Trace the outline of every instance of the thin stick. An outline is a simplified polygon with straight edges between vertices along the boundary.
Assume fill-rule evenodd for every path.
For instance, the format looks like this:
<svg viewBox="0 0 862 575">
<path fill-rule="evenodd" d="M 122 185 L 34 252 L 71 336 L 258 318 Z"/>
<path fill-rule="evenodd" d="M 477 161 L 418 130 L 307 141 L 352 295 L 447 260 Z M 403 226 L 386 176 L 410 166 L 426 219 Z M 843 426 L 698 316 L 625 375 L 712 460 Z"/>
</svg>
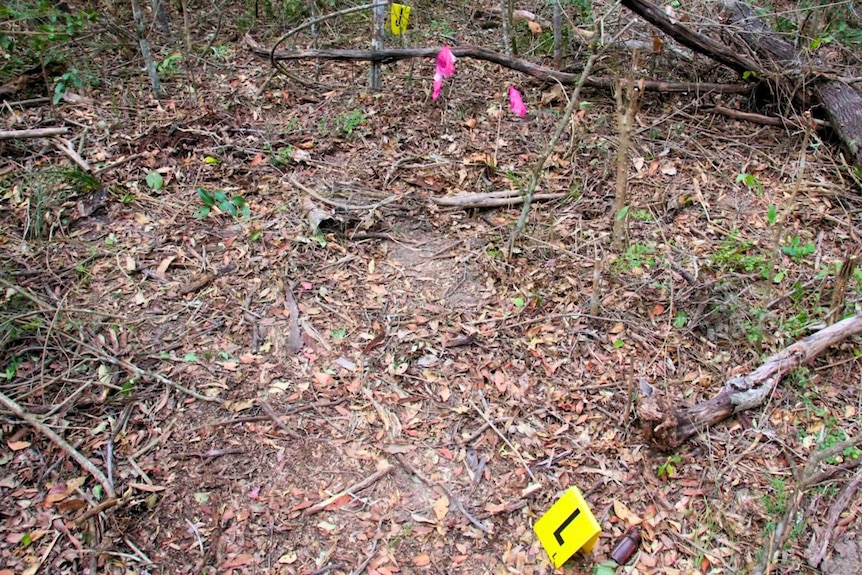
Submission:
<svg viewBox="0 0 862 575">
<path fill-rule="evenodd" d="M 426 485 L 432 488 L 436 487 L 443 491 L 449 499 L 450 503 L 454 504 L 462 515 L 472 524 L 477 528 L 485 533 L 491 533 L 490 529 L 469 513 L 456 496 L 444 485 L 434 481 L 426 477 L 420 472 L 411 466 L 404 458 L 401 454 L 395 454 L 396 458 L 403 467 Z"/>
<path fill-rule="evenodd" d="M 287 39 L 299 32 L 309 27 L 315 26 L 319 23 L 329 19 L 360 11 L 374 8 L 381 4 L 387 4 L 376 1 L 371 3 L 345 9 L 330 13 L 310 20 L 286 33 L 275 42 L 269 54 L 271 63 L 273 67 L 280 72 L 284 73 L 288 72 L 282 68 L 276 59 L 275 54 L 278 46 Z"/>
<path fill-rule="evenodd" d="M 336 494 L 313 505 L 304 511 L 304 515 L 313 515 L 322 511 L 327 507 L 340 498 L 346 495 L 351 495 L 368 487 L 387 475 L 392 471 L 393 467 L 386 461 L 385 466 L 375 472 L 371 475 Z"/>
<path fill-rule="evenodd" d="M 535 481 L 536 479 L 526 461 L 521 455 L 519 450 L 513 445 L 505 435 L 500 432 L 489 418 L 474 403 L 472 405 L 474 409 L 490 427 L 506 444 L 516 455 L 532 480 Z"/>
<path fill-rule="evenodd" d="M 277 427 L 283 431 L 289 436 L 297 440 L 301 439 L 301 436 L 289 428 L 285 423 L 281 421 L 278 415 L 270 405 L 265 401 L 259 400 L 257 402 L 262 411 L 275 423 Z"/>
<path fill-rule="evenodd" d="M 36 418 L 33 414 L 27 412 L 12 399 L 0 392 L 0 404 L 48 438 L 56 445 L 79 464 L 82 468 L 91 474 L 103 488 L 108 497 L 115 498 L 115 493 L 107 477 L 88 459 L 79 452 L 63 438 Z"/>
<path fill-rule="evenodd" d="M 68 133 L 69 129 L 65 127 L 56 127 L 52 128 L 31 129 L 23 130 L 0 130 L 0 140 L 13 139 L 20 139 L 46 137 L 60 135 Z"/>
<path fill-rule="evenodd" d="M 511 257 L 512 249 L 517 238 L 525 226 L 536 188 L 544 170 L 545 164 L 555 148 L 563 132 L 570 122 L 575 109 L 580 105 L 580 94 L 585 82 L 597 60 L 605 50 L 594 49 L 588 59 L 577 82 L 571 99 L 563 115 L 558 121 L 556 129 L 552 137 L 534 168 L 527 188 L 524 195 L 524 201 L 520 217 L 506 244 L 506 257 Z M 597 28 L 609 16 L 615 11 L 619 4 L 618 0 L 597 24 Z M 635 22 L 632 21 L 620 31 L 610 43 L 614 42 Z"/>
<path fill-rule="evenodd" d="M 387 204 L 395 201 L 401 197 L 397 195 L 392 195 L 377 203 L 364 205 L 356 205 L 346 204 L 323 197 L 301 183 L 292 176 L 288 179 L 295 187 L 321 202 L 338 208 L 352 211 L 373 210 Z"/>
</svg>

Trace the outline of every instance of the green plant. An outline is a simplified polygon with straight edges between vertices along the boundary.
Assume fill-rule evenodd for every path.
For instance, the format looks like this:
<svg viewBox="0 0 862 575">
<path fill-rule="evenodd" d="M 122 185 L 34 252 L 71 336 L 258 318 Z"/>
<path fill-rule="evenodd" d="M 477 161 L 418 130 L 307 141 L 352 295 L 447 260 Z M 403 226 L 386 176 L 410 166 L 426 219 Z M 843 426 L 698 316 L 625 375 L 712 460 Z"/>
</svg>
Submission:
<svg viewBox="0 0 862 575">
<path fill-rule="evenodd" d="M 733 230 L 729 236 L 722 240 L 717 251 L 712 258 L 712 262 L 716 265 L 729 270 L 748 273 L 757 272 L 765 277 L 768 272 L 768 261 L 763 255 L 750 253 L 754 246 L 754 242 L 740 239 L 738 230 Z"/>
<path fill-rule="evenodd" d="M 655 264 L 654 256 L 655 250 L 654 246 L 641 243 L 632 243 L 626 250 L 622 256 L 614 260 L 614 265 L 620 272 L 626 272 L 645 267 L 653 267 Z"/>
<path fill-rule="evenodd" d="M 630 215 L 633 220 L 644 222 L 649 222 L 653 220 L 652 215 L 649 210 L 643 209 L 635 209 L 630 211 Z"/>
<path fill-rule="evenodd" d="M 182 55 L 179 53 L 174 53 L 170 55 L 157 65 L 157 70 L 158 74 L 161 79 L 169 79 L 179 74 L 180 70 L 179 64 L 182 60 Z"/>
<path fill-rule="evenodd" d="M 250 208 L 245 199 L 241 196 L 229 196 L 221 190 L 217 190 L 212 193 L 202 188 L 198 188 L 197 192 L 202 205 L 198 207 L 194 215 L 195 219 L 202 219 L 207 217 L 214 208 L 219 210 L 220 212 L 227 213 L 235 217 L 248 217 L 250 214 Z"/>
<path fill-rule="evenodd" d="M 229 61 L 233 56 L 233 50 L 231 44 L 224 44 L 220 45 L 212 46 L 211 49 L 214 59 L 225 62 Z"/>
<path fill-rule="evenodd" d="M 146 182 L 149 188 L 153 191 L 162 191 L 164 184 L 164 180 L 160 173 L 154 171 L 150 171 L 146 177 Z"/>
<path fill-rule="evenodd" d="M 793 236 L 788 243 L 781 248 L 783 253 L 791 257 L 794 261 L 799 262 L 816 251 L 814 243 L 809 241 L 803 244 L 801 239 L 797 236 Z"/>
<path fill-rule="evenodd" d="M 750 189 L 754 189 L 758 194 L 762 194 L 763 190 L 762 184 L 757 176 L 749 173 L 741 173 L 737 175 L 736 180 L 737 183 L 742 183 Z"/>
<path fill-rule="evenodd" d="M 270 156 L 270 160 L 273 166 L 281 166 L 290 164 L 293 158 L 294 152 L 293 146 L 288 145 L 287 147 L 278 149 L 276 152 L 270 146 L 265 146 Z"/>
<path fill-rule="evenodd" d="M 336 118 L 336 125 L 339 131 L 343 132 L 347 137 L 351 136 L 355 129 L 366 122 L 366 118 L 363 112 L 358 109 L 354 109 L 349 112 L 340 113 Z"/>
<path fill-rule="evenodd" d="M 674 327 L 681 329 L 686 325 L 688 321 L 688 317 L 686 313 L 682 310 L 678 310 L 674 318 L 673 323 Z"/>
<path fill-rule="evenodd" d="M 660 478 L 671 478 L 677 474 L 677 470 L 676 465 L 681 464 L 681 458 L 677 455 L 667 456 L 665 461 L 657 467 L 657 476 Z"/>
<path fill-rule="evenodd" d="M 47 70 L 52 62 L 60 62 L 68 60 L 61 45 L 86 28 L 87 24 L 96 20 L 96 12 L 93 8 L 72 13 L 65 3 L 43 0 L 6 0 L 0 3 L 0 21 L 3 25 L 0 35 L 0 51 L 3 55 L 3 64 L 4 72 L 15 73 L 22 72 L 37 63 L 42 63 Z"/>
<path fill-rule="evenodd" d="M 0 372 L 0 378 L 6 379 L 7 381 L 11 381 L 17 373 L 18 369 L 23 362 L 23 358 L 17 356 L 12 358 L 11 358 L 8 364 L 2 372 Z"/>
<path fill-rule="evenodd" d="M 782 515 L 787 511 L 788 497 L 787 489 L 784 479 L 777 477 L 773 477 L 770 483 L 773 492 L 764 499 L 764 507 L 767 513 L 771 515 Z"/>
<path fill-rule="evenodd" d="M 70 86 L 73 86 L 79 89 L 83 87 L 83 83 L 79 75 L 77 68 L 72 68 L 58 77 L 54 78 L 55 85 L 54 88 L 52 101 L 55 105 L 59 103 L 65 93 L 69 91 Z"/>
</svg>

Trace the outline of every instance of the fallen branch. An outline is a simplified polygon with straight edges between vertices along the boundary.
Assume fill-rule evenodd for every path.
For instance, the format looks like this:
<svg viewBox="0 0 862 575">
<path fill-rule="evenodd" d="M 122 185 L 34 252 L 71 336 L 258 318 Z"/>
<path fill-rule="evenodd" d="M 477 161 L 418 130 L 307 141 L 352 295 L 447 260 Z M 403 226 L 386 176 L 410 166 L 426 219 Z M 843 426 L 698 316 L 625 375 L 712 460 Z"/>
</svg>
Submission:
<svg viewBox="0 0 862 575">
<path fill-rule="evenodd" d="M 341 61 L 363 61 L 378 60 L 386 63 L 415 58 L 436 58 L 439 47 L 425 48 L 368 50 L 330 49 L 279 50 L 273 51 L 259 44 L 247 34 L 244 41 L 256 55 L 269 58 L 271 52 L 274 61 L 313 59 L 325 59 Z M 505 68 L 517 71 L 544 81 L 558 82 L 572 86 L 578 82 L 580 74 L 569 73 L 542 66 L 520 58 L 510 57 L 492 50 L 471 45 L 452 46 L 452 54 L 460 58 L 469 58 L 491 62 Z M 681 83 L 657 81 L 644 81 L 644 90 L 660 92 L 694 93 L 733 93 L 746 94 L 751 92 L 753 87 L 749 84 L 693 83 Z M 614 85 L 614 79 L 588 78 L 584 80 L 584 86 L 596 88 L 611 89 Z"/>
<path fill-rule="evenodd" d="M 644 381 L 641 382 L 642 398 L 638 410 L 646 439 L 658 448 L 664 450 L 675 449 L 697 432 L 717 423 L 738 412 L 758 407 L 768 398 L 784 375 L 812 360 L 826 349 L 854 335 L 862 333 L 862 314 L 857 314 L 802 339 L 770 357 L 759 367 L 749 374 L 730 379 L 715 397 L 684 410 L 678 410 L 669 405 L 654 388 Z"/>
<path fill-rule="evenodd" d="M 432 202 L 437 205 L 444 206 L 450 206 L 465 208 L 483 208 L 509 206 L 520 204 L 524 202 L 524 197 L 519 190 L 507 190 L 503 191 L 482 193 L 466 193 L 438 198 L 432 198 Z M 548 193 L 546 194 L 537 194 L 533 196 L 533 201 L 558 199 L 566 197 L 568 193 Z"/>
<path fill-rule="evenodd" d="M 312 515 L 320 512 L 337 500 L 347 495 L 351 495 L 368 487 L 387 475 L 392 471 L 393 466 L 384 461 L 383 466 L 371 475 L 334 495 L 323 500 L 307 508 L 304 512 L 305 515 Z"/>
<path fill-rule="evenodd" d="M 100 484 L 109 498 L 116 497 L 113 487 L 107 477 L 89 459 L 85 457 L 64 439 L 50 428 L 37 419 L 34 415 L 27 412 L 11 398 L 0 392 L 0 404 L 16 416 L 26 422 L 40 433 L 49 439 L 64 452 L 73 459 Z"/>
<path fill-rule="evenodd" d="M 53 128 L 47 128 L 20 130 L 14 130 L 8 131 L 4 130 L 0 130 L 0 140 L 13 139 L 20 139 L 46 137 L 56 136 L 68 133 L 68 128 L 64 127 L 55 127 Z"/>
</svg>

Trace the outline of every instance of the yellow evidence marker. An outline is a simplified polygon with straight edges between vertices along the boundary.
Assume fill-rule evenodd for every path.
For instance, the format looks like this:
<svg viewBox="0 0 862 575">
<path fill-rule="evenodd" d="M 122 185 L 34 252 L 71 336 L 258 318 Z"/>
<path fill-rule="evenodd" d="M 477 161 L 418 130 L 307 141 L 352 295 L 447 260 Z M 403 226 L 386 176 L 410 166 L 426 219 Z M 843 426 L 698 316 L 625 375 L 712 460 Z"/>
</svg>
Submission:
<svg viewBox="0 0 862 575">
<path fill-rule="evenodd" d="M 393 3 L 391 7 L 390 24 L 390 28 L 393 35 L 400 35 L 407 30 L 411 7 L 409 6 Z"/>
<path fill-rule="evenodd" d="M 533 529 L 549 556 L 555 568 L 559 568 L 580 549 L 590 554 L 602 530 L 578 488 L 573 486 L 564 492 L 545 514 L 536 521 Z"/>
</svg>

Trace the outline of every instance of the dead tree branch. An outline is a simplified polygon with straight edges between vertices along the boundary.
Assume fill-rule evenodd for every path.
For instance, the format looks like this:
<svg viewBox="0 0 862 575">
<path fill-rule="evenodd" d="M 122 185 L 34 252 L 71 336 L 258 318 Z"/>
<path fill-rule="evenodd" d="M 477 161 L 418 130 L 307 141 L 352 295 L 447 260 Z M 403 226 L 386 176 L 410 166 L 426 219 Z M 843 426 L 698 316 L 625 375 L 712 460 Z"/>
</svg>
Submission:
<svg viewBox="0 0 862 575">
<path fill-rule="evenodd" d="M 725 419 L 735 413 L 760 406 L 768 398 L 784 375 L 812 360 L 829 347 L 841 342 L 850 337 L 862 333 L 862 314 L 857 314 L 802 339 L 770 357 L 760 366 L 749 374 L 730 379 L 716 396 L 687 409 L 679 410 L 672 407 L 651 385 L 641 382 L 642 398 L 638 411 L 647 440 L 661 450 L 673 450 L 696 433 Z"/>
<path fill-rule="evenodd" d="M 272 50 L 261 45 L 247 34 L 244 41 L 256 55 L 267 58 L 271 55 L 274 61 L 313 59 L 327 59 L 341 61 L 360 61 L 379 60 L 385 63 L 414 58 L 436 58 L 439 47 L 424 48 L 368 50 L 333 49 Z M 478 46 L 461 45 L 452 47 L 452 52 L 456 57 L 476 59 L 490 62 L 505 68 L 520 72 L 543 81 L 558 81 L 563 84 L 574 85 L 579 81 L 580 74 L 563 72 L 533 63 L 524 59 L 506 56 L 498 52 Z M 646 81 L 643 88 L 648 91 L 686 93 L 750 93 L 752 88 L 750 84 L 693 83 L 681 83 L 658 81 Z M 604 89 L 612 89 L 614 85 L 614 78 L 586 78 L 583 86 Z"/>
</svg>

